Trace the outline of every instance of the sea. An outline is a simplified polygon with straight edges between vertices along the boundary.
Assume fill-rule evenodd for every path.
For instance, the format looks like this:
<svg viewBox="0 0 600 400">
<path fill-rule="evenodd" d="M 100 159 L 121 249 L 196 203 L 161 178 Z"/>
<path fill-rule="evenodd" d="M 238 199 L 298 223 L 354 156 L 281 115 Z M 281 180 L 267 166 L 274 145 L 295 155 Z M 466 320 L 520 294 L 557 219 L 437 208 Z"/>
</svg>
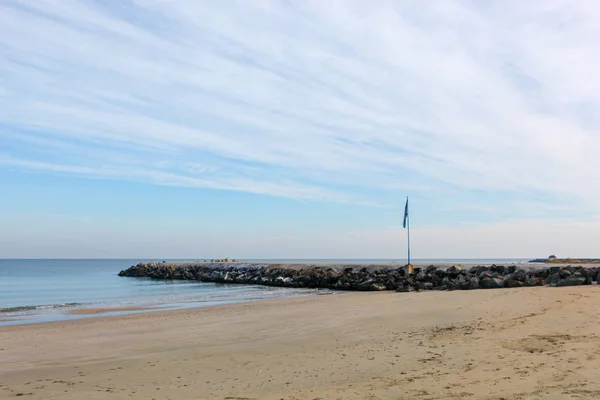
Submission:
<svg viewBox="0 0 600 400">
<path fill-rule="evenodd" d="M 167 281 L 142 278 L 119 277 L 118 272 L 142 261 L 146 262 L 162 260 L 94 259 L 12 259 L 0 259 L 0 326 L 57 321 L 81 318 L 90 318 L 99 315 L 73 314 L 73 310 L 84 308 L 147 308 L 142 312 L 211 306 L 234 303 L 331 293 L 335 292 L 310 289 L 281 288 L 252 285 L 234 285 L 175 280 Z M 496 264 L 525 263 L 528 259 L 421 259 L 412 263 Z M 279 259 L 275 260 L 243 260 L 250 262 L 298 262 L 333 263 L 392 263 L 398 260 L 357 260 L 326 260 L 322 259 L 290 260 Z M 119 311 L 100 314 L 104 316 L 128 314 L 143 310 Z M 170 262 L 191 260 L 170 260 Z"/>
</svg>

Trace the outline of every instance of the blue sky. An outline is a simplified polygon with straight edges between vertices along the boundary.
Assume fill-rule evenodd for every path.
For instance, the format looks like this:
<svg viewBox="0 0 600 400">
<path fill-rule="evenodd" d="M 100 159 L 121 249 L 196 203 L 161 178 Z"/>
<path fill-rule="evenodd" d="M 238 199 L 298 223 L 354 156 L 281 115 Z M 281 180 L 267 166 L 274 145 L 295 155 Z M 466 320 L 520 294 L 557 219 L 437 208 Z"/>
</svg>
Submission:
<svg viewBox="0 0 600 400">
<path fill-rule="evenodd" d="M 30 2 L 7 0 L 0 3 L 0 225 L 0 257 L 100 257 L 403 258 L 405 253 L 405 232 L 401 228 L 404 197 L 410 195 L 414 257 L 521 257 L 559 255 L 598 256 L 599 223 L 600 117 L 600 44 L 600 7 L 593 2 L 549 1 L 438 1 L 431 8 L 407 1 L 195 1 L 129 0 L 115 1 L 53 0 Z"/>
</svg>

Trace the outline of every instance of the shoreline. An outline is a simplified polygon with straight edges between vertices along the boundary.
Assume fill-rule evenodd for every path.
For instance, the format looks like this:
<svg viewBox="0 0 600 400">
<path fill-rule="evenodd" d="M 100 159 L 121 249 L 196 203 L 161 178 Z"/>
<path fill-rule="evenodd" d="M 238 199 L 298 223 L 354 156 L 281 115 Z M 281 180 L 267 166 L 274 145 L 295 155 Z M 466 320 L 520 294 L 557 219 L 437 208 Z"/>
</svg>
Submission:
<svg viewBox="0 0 600 400">
<path fill-rule="evenodd" d="M 4 325 L 0 325 L 0 334 L 4 330 L 10 331 L 19 329 L 23 327 L 34 326 L 69 326 L 73 324 L 88 323 L 105 320 L 110 321 L 114 319 L 127 319 L 140 317 L 147 318 L 175 316 L 179 313 L 184 314 L 190 312 L 199 312 L 210 309 L 213 310 L 226 309 L 230 307 L 250 305 L 251 304 L 267 304 L 273 302 L 316 297 L 329 297 L 329 295 L 343 295 L 351 292 L 329 292 L 322 294 L 318 293 L 310 294 L 295 295 L 283 297 L 231 302 L 226 303 L 187 307 L 174 308 L 164 306 L 142 307 L 126 307 L 112 308 L 108 307 L 75 309 L 67 312 L 65 316 L 79 316 L 82 318 L 68 318 L 45 321 L 21 322 L 15 317 L 0 319 L 0 322 L 13 322 L 12 324 Z M 116 315 L 107 315 L 105 314 L 120 313 Z"/>
<path fill-rule="evenodd" d="M 87 318 L 37 322 L 0 326 L 0 334 L 4 331 L 17 331 L 26 327 L 36 328 L 45 326 L 55 328 L 70 327 L 81 324 L 94 324 L 99 321 L 112 322 L 119 320 L 138 319 L 142 320 L 145 318 L 151 319 L 156 318 L 162 318 L 177 317 L 180 313 L 181 315 L 192 312 L 199 312 L 206 309 L 217 310 L 221 308 L 225 309 L 246 304 L 258 304 L 262 303 L 284 301 L 290 299 L 294 299 L 294 297 L 286 298 L 259 300 L 248 302 L 211 305 L 203 307 L 196 307 L 176 309 L 164 309 L 158 308 L 151 310 L 152 312 L 129 313 L 120 315 L 102 315 L 106 313 L 97 314 L 97 316 Z"/>
<path fill-rule="evenodd" d="M 316 296 L 270 300 L 190 309 L 91 318 L 57 322 L 0 327 L 0 383 L 0 397 L 21 394 L 33 399 L 52 398 L 70 399 L 91 398 L 223 399 L 228 398 L 306 400 L 333 398 L 355 399 L 374 398 L 385 400 L 465 397 L 490 400 L 500 398 L 557 399 L 575 395 L 581 398 L 597 398 L 600 388 L 596 378 L 600 365 L 600 313 L 595 306 L 600 298 L 600 289 L 596 286 L 554 288 L 540 287 L 489 291 L 432 292 L 405 294 L 390 292 L 349 292 L 334 296 Z"/>
<path fill-rule="evenodd" d="M 142 311 L 148 311 L 157 310 L 162 307 L 138 307 L 134 306 L 132 307 L 116 307 L 112 308 L 108 307 L 94 308 L 82 308 L 71 310 L 67 314 L 74 315 L 93 315 L 110 313 L 119 312 Z"/>
</svg>

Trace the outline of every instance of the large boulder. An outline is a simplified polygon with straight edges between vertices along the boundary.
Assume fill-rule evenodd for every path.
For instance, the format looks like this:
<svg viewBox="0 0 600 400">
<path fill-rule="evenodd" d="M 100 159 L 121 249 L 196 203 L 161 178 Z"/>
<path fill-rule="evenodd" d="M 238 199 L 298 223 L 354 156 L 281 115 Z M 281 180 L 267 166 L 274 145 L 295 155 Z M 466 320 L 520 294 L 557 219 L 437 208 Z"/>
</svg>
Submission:
<svg viewBox="0 0 600 400">
<path fill-rule="evenodd" d="M 529 277 L 525 282 L 525 286 L 543 286 L 543 278 L 539 277 Z"/>
<path fill-rule="evenodd" d="M 493 265 L 490 267 L 490 271 L 493 272 L 500 274 L 504 274 L 506 270 L 506 267 L 502 265 Z"/>
<path fill-rule="evenodd" d="M 561 280 L 559 272 L 555 272 L 555 273 L 549 275 L 544 281 L 544 283 L 550 285 L 554 286 Z"/>
<path fill-rule="evenodd" d="M 472 275 L 477 275 L 481 274 L 481 273 L 489 270 L 489 268 L 485 266 L 474 266 L 469 269 L 469 273 Z"/>
<path fill-rule="evenodd" d="M 504 282 L 506 287 L 510 288 L 523 287 L 525 284 L 525 282 L 516 280 L 511 277 L 511 278 L 505 280 Z"/>
<path fill-rule="evenodd" d="M 563 279 L 556 283 L 557 288 L 558 287 L 571 286 L 575 286 L 584 285 L 586 282 L 586 278 L 582 276 L 571 275 L 564 279 Z"/>
<path fill-rule="evenodd" d="M 383 291 L 387 289 L 386 285 L 385 285 L 378 283 L 374 283 L 370 285 L 369 290 L 374 291 Z"/>
<path fill-rule="evenodd" d="M 484 289 L 492 289 L 503 288 L 504 286 L 503 280 L 498 278 L 488 278 L 486 277 L 480 281 L 480 286 Z"/>
<path fill-rule="evenodd" d="M 597 272 L 595 268 L 591 268 L 589 269 L 582 269 L 582 271 L 581 272 L 584 277 L 586 277 L 586 283 L 584 284 L 588 285 L 592 284 L 593 281 L 595 281 L 596 275 Z"/>
<path fill-rule="evenodd" d="M 565 279 L 572 275 L 572 273 L 571 269 L 567 269 L 570 267 L 566 267 L 562 269 L 559 272 L 561 279 Z"/>
<path fill-rule="evenodd" d="M 474 276 L 470 278 L 469 283 L 469 289 L 475 290 L 473 289 L 479 289 L 480 287 L 479 279 L 476 277 Z"/>
</svg>

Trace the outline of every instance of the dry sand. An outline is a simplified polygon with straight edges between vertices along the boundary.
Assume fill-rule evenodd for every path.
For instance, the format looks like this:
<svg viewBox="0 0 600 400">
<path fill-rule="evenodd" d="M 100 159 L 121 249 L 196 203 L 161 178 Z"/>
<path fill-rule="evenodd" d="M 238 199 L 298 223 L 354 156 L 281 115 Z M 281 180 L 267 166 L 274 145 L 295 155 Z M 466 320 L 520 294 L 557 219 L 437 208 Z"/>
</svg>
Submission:
<svg viewBox="0 0 600 400">
<path fill-rule="evenodd" d="M 163 311 L 117 317 L 102 317 L 56 323 L 0 327 L 0 398 L 23 396 L 28 399 L 283 399 L 287 400 L 344 399 L 600 399 L 600 286 L 572 288 L 543 288 L 414 293 L 355 293 L 299 298 L 177 311 Z"/>
</svg>

